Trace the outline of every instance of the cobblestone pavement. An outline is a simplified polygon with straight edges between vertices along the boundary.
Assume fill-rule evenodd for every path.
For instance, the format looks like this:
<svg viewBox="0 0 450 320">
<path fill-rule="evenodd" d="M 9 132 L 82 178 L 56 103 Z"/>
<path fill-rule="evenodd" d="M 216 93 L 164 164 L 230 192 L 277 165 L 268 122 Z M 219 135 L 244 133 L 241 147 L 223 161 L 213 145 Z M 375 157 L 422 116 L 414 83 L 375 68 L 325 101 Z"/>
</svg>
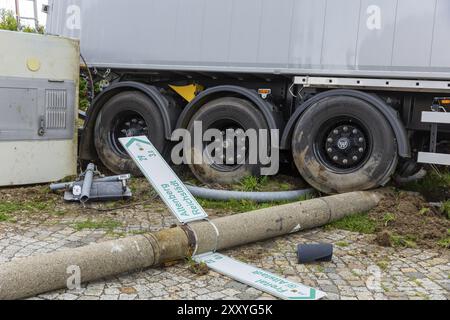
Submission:
<svg viewBox="0 0 450 320">
<path fill-rule="evenodd" d="M 450 299 L 450 256 L 448 252 L 428 250 L 383 248 L 373 244 L 372 237 L 338 230 L 327 230 L 317 229 L 232 250 L 225 253 L 243 261 L 287 277 L 292 280 L 320 289 L 328 294 L 328 299 L 357 299 L 361 300 L 374 299 Z M 84 215 L 74 214 L 61 217 L 47 217 L 40 219 L 29 218 L 15 223 L 0 223 L 0 264 L 12 260 L 36 254 L 77 247 L 126 235 L 136 234 L 147 231 L 155 231 L 172 225 L 175 221 L 160 204 L 159 209 L 151 208 L 156 213 L 149 213 L 149 208 L 144 206 L 120 211 L 115 215 L 95 213 Z M 198 276 L 190 272 L 186 263 L 180 263 L 171 267 L 145 270 L 84 285 L 80 291 L 61 291 L 45 294 L 32 299 L 126 300 L 137 299 L 274 299 L 273 297 L 213 272 L 205 276 Z M 298 243 L 331 242 L 335 244 L 335 254 L 333 262 L 314 265 L 297 265 L 296 260 L 296 247 Z M 119 222 L 108 230 L 80 229 L 76 223 L 106 217 Z"/>
</svg>

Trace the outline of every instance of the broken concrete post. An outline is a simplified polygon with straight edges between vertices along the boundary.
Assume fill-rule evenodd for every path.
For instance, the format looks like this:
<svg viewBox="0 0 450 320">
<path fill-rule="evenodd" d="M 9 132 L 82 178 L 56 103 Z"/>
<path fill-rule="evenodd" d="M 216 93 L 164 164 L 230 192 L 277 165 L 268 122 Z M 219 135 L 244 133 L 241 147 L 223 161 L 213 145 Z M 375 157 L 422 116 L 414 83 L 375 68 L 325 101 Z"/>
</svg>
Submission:
<svg viewBox="0 0 450 320">
<path fill-rule="evenodd" d="M 0 299 L 20 299 L 59 289 L 68 287 L 78 271 L 82 282 L 88 282 L 185 258 L 192 253 L 192 248 L 196 246 L 198 254 L 235 247 L 321 226 L 351 214 L 365 212 L 375 207 L 382 198 L 377 192 L 355 192 L 280 206 L 216 219 L 211 222 L 192 223 L 189 227 L 178 227 L 150 234 L 136 236 L 38 256 L 34 256 L 5 263 L 0 265 Z"/>
</svg>

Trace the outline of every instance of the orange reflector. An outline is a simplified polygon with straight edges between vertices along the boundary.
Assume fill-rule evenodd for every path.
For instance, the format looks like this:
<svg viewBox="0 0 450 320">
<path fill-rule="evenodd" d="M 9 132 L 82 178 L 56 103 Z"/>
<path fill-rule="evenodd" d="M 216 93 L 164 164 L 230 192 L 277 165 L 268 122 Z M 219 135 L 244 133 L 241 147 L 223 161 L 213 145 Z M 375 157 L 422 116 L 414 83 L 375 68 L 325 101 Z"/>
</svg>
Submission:
<svg viewBox="0 0 450 320">
<path fill-rule="evenodd" d="M 258 92 L 260 95 L 267 95 L 271 94 L 271 89 L 259 89 Z"/>
<path fill-rule="evenodd" d="M 444 100 L 440 100 L 440 103 L 443 105 L 450 105 L 450 99 L 442 99 Z"/>
</svg>

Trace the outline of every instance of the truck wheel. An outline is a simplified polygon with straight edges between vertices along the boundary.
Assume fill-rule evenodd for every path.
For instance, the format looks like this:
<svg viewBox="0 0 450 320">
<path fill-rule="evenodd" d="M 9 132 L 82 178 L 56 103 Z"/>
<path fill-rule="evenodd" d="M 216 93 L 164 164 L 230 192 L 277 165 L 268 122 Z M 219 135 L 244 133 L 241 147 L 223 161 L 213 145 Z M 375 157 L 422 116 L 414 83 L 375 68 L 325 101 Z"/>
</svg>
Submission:
<svg viewBox="0 0 450 320">
<path fill-rule="evenodd" d="M 242 130 L 245 132 L 250 129 L 264 129 L 268 128 L 265 120 L 261 112 L 248 101 L 242 99 L 229 97 L 227 98 L 221 98 L 210 102 L 201 108 L 193 118 L 188 127 L 192 138 L 194 138 L 194 122 L 202 122 L 202 136 L 208 129 L 217 129 L 225 136 L 226 130 L 231 129 L 237 131 Z M 251 175 L 255 176 L 259 176 L 261 167 L 259 164 L 249 164 L 249 140 L 246 138 L 245 145 L 241 148 L 244 152 L 245 160 L 242 155 L 238 158 L 238 150 L 235 150 L 235 157 L 228 164 L 224 156 L 223 162 L 210 159 L 210 163 L 204 162 L 201 164 L 195 164 L 191 161 L 189 167 L 195 176 L 204 183 L 209 183 L 230 184 L 239 182 L 244 178 Z M 195 145 L 192 148 L 192 161 L 195 154 L 201 156 L 207 147 L 211 142 L 202 144 L 202 150 L 196 150 Z M 233 147 L 237 149 L 236 139 L 234 145 L 225 141 L 221 153 L 225 155 L 228 147 Z"/>
<path fill-rule="evenodd" d="M 105 166 L 115 174 L 131 173 L 136 176 L 142 176 L 141 172 L 119 142 L 119 138 L 146 135 L 158 150 L 162 151 L 165 145 L 164 130 L 162 117 L 156 106 L 150 98 L 141 92 L 133 91 L 120 93 L 113 97 L 105 104 L 96 121 L 95 132 L 95 144 L 96 150 L 100 159 Z"/>
<path fill-rule="evenodd" d="M 386 119 L 371 104 L 356 98 L 343 96 L 327 98 L 310 107 L 301 118 L 295 128 L 292 145 L 293 149 L 293 156 L 297 167 L 304 179 L 318 190 L 328 194 L 367 190 L 375 188 L 387 183 L 395 171 L 398 160 L 397 145 L 393 131 Z"/>
</svg>

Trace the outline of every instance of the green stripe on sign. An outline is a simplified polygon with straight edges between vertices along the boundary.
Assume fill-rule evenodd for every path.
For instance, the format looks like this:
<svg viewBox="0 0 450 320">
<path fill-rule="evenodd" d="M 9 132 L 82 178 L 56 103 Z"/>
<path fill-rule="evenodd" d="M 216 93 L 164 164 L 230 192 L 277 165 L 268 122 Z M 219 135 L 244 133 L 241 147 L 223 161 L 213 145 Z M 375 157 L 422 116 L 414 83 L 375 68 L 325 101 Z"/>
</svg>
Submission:
<svg viewBox="0 0 450 320">
<path fill-rule="evenodd" d="M 126 147 L 128 148 L 133 144 L 136 142 L 139 142 L 147 145 L 151 145 L 152 144 L 144 140 L 141 140 L 136 138 L 132 138 L 127 144 Z"/>
<path fill-rule="evenodd" d="M 315 289 L 311 289 L 310 294 L 310 296 L 308 297 L 290 297 L 289 300 L 315 300 L 316 298 L 316 291 Z"/>
</svg>

